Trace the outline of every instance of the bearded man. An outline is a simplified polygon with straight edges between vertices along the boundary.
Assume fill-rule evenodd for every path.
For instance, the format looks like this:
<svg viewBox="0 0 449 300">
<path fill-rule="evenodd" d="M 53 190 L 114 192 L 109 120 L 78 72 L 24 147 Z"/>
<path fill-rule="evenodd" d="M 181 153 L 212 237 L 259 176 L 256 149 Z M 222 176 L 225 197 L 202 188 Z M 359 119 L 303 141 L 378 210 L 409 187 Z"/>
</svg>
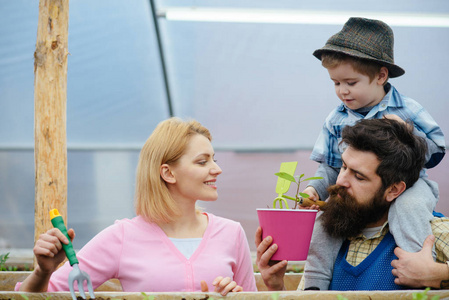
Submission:
<svg viewBox="0 0 449 300">
<path fill-rule="evenodd" d="M 395 283 L 395 276 L 391 262 L 397 259 L 395 253 L 396 243 L 388 228 L 388 211 L 391 203 L 409 187 L 416 183 L 425 162 L 426 144 L 424 139 L 414 135 L 412 126 L 394 120 L 382 119 L 360 120 L 353 126 L 346 126 L 342 132 L 344 151 L 342 155 L 343 164 L 337 179 L 336 185 L 329 187 L 329 196 L 326 207 L 320 215 L 322 227 L 313 230 L 326 230 L 330 237 L 345 240 L 334 262 L 334 269 L 330 270 L 332 278 L 329 290 L 392 290 L 405 288 L 401 283 L 408 284 L 405 280 Z M 263 279 L 269 290 L 284 290 L 283 276 L 287 265 L 286 261 L 274 263 L 269 260 L 277 249 L 277 245 L 271 245 L 273 238 L 267 237 L 262 241 L 261 228 L 256 231 L 257 261 Z M 449 221 L 445 218 L 433 218 L 432 223 L 433 232 L 437 237 L 436 249 L 438 261 L 443 262 L 448 260 L 449 249 L 445 249 L 446 242 L 442 240 L 449 235 Z M 328 241 L 319 241 L 323 248 Z M 441 277 L 440 283 L 449 278 Z M 428 251 L 431 258 L 431 247 Z M 302 281 L 298 289 L 303 287 Z"/>
</svg>

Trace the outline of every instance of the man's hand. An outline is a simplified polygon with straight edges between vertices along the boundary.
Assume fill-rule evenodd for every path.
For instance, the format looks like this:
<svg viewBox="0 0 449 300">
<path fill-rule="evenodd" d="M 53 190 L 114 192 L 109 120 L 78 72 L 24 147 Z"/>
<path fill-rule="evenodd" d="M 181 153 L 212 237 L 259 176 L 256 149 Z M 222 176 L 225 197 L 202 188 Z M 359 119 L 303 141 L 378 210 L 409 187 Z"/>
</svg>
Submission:
<svg viewBox="0 0 449 300">
<path fill-rule="evenodd" d="M 214 287 L 214 292 L 217 292 L 224 296 L 225 296 L 230 292 L 240 292 L 244 289 L 240 286 L 234 281 L 232 281 L 230 277 L 224 277 L 220 276 L 216 278 L 215 279 L 213 283 Z M 209 292 L 209 289 L 207 284 L 203 279 L 201 282 L 201 291 L 204 292 Z"/>
<path fill-rule="evenodd" d="M 271 257 L 273 256 L 277 249 L 277 245 L 272 243 L 272 237 L 269 236 L 262 240 L 262 231 L 261 227 L 258 227 L 255 237 L 255 243 L 257 248 L 257 252 L 256 263 L 259 269 L 262 278 L 269 291 L 284 290 L 285 288 L 283 279 L 286 271 L 287 265 L 287 260 L 279 261 L 270 261 Z"/>
<path fill-rule="evenodd" d="M 393 260 L 391 264 L 393 267 L 392 274 L 397 277 L 394 282 L 399 285 L 403 285 L 416 288 L 423 287 L 428 287 L 441 288 L 441 283 L 445 281 L 449 280 L 449 270 L 447 264 L 437 263 L 433 260 L 432 253 L 432 248 L 436 238 L 432 235 L 429 235 L 424 242 L 422 250 L 416 253 L 412 253 L 405 251 L 398 247 L 393 251 L 398 258 L 397 260 Z"/>
</svg>

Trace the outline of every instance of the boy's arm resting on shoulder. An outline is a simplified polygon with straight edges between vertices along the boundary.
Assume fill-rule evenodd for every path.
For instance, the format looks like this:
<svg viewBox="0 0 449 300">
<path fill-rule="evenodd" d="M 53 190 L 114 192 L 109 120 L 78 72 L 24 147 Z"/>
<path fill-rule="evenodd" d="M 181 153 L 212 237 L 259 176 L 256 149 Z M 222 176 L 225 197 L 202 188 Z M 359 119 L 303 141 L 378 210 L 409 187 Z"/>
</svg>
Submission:
<svg viewBox="0 0 449 300">
<path fill-rule="evenodd" d="M 425 139 L 427 146 L 426 160 L 426 164 L 425 167 L 428 168 L 432 168 L 439 164 L 443 158 L 445 154 L 445 148 L 443 148 L 437 145 L 432 139 L 428 138 L 426 134 L 414 128 L 414 134 L 421 137 Z"/>
<path fill-rule="evenodd" d="M 439 164 L 443 158 L 445 154 L 445 145 L 444 136 L 441 129 L 435 121 L 427 111 L 421 110 L 421 112 L 412 120 L 414 124 L 414 129 L 413 127 L 414 134 L 425 139 L 427 144 L 426 163 L 425 168 L 432 168 Z M 393 114 L 388 114 L 383 116 L 386 118 L 393 119 L 399 121 L 406 122 L 398 116 Z"/>
<path fill-rule="evenodd" d="M 396 277 L 395 282 L 397 284 L 416 288 L 427 287 L 446 289 L 449 288 L 449 266 L 444 263 L 434 262 L 432 255 L 432 248 L 436 238 L 430 234 L 425 241 L 421 251 L 414 253 L 407 252 L 398 247 L 393 251 L 398 258 L 399 259 L 393 260 L 391 264 L 393 268 L 392 273 Z"/>
</svg>

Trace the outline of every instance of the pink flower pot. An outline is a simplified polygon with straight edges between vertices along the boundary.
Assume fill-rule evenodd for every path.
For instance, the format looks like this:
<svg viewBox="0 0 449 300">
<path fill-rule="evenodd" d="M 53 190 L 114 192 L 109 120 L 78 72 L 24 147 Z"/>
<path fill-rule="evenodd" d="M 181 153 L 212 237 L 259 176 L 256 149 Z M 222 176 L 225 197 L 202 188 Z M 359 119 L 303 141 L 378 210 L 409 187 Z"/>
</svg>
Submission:
<svg viewBox="0 0 449 300">
<path fill-rule="evenodd" d="M 270 236 L 273 238 L 273 243 L 278 244 L 278 249 L 271 259 L 276 260 L 302 261 L 307 259 L 308 252 L 314 226 L 317 210 L 303 210 L 281 209 L 257 209 L 259 223 L 263 231 L 263 238 Z"/>
</svg>

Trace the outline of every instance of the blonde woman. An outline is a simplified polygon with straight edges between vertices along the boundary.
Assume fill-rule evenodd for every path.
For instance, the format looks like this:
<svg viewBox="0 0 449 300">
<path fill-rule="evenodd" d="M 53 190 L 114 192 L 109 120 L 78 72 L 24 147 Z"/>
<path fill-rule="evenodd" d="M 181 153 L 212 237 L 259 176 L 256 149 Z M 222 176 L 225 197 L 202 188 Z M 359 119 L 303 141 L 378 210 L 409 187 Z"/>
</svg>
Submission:
<svg viewBox="0 0 449 300">
<path fill-rule="evenodd" d="M 229 292 L 256 291 L 252 262 L 246 236 L 240 224 L 199 210 L 196 206 L 196 200 L 214 201 L 218 198 L 216 181 L 222 171 L 214 159 L 214 151 L 211 143 L 212 137 L 208 130 L 196 121 L 183 121 L 177 118 L 171 118 L 160 123 L 146 142 L 141 151 L 137 168 L 135 197 L 136 217 L 131 219 L 121 219 L 98 234 L 81 249 L 77 255 L 81 269 L 90 275 L 94 289 L 109 279 L 116 278 L 120 280 L 123 290 L 127 292 L 182 292 L 207 291 L 209 287 L 225 296 Z M 23 282 L 16 285 L 16 290 L 32 292 L 53 291 L 68 291 L 68 273 L 72 270 L 68 263 L 56 270 L 65 257 L 61 244 L 69 242 L 58 229 L 51 229 L 40 237 L 35 246 L 34 251 L 38 265 L 31 275 Z M 75 233 L 71 228 L 69 234 L 73 240 Z"/>
</svg>

